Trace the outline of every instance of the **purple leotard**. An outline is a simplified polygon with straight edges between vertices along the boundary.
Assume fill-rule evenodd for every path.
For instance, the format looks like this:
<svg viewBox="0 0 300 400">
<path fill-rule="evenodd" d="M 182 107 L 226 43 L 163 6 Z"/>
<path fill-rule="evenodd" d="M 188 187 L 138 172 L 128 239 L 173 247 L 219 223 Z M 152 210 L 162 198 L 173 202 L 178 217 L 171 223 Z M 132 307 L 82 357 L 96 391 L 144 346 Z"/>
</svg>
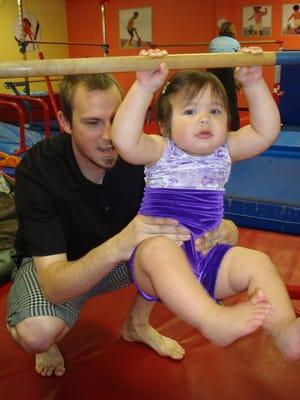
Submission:
<svg viewBox="0 0 300 400">
<path fill-rule="evenodd" d="M 214 294 L 216 277 L 222 258 L 231 246 L 226 244 L 219 244 L 214 247 L 205 255 L 195 250 L 194 240 L 205 233 L 218 227 L 223 216 L 224 185 L 228 180 L 231 168 L 231 162 L 228 149 L 226 144 L 221 146 L 212 154 L 203 156 L 198 156 L 186 154 L 171 141 L 167 139 L 168 144 L 167 149 L 160 160 L 153 166 L 145 168 L 145 177 L 146 185 L 143 199 L 139 213 L 144 215 L 170 217 L 177 220 L 191 231 L 192 235 L 191 240 L 184 242 L 183 247 L 198 280 L 204 286 L 211 297 L 215 298 Z M 134 281 L 139 291 L 144 298 L 151 301 L 158 300 L 139 289 L 134 274 L 134 253 L 130 261 Z"/>
</svg>

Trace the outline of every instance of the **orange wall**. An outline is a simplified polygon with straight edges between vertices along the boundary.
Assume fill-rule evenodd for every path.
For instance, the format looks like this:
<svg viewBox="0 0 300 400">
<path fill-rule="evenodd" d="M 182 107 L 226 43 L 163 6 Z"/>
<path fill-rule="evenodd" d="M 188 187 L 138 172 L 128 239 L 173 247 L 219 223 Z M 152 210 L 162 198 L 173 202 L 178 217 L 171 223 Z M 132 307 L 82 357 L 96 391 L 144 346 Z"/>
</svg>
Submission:
<svg viewBox="0 0 300 400">
<path fill-rule="evenodd" d="M 214 28 L 215 14 L 213 5 L 200 7 L 200 0 L 194 0 L 180 3 L 173 0 L 141 0 L 137 1 L 125 0 L 111 0 L 106 6 L 106 23 L 107 41 L 110 47 L 109 55 L 116 56 L 137 55 L 138 49 L 121 49 L 119 45 L 119 9 L 124 8 L 131 8 L 148 6 L 152 6 L 152 41 L 155 43 L 171 43 L 186 42 L 209 41 L 214 34 Z M 69 38 L 70 41 L 79 40 L 102 43 L 102 32 L 100 2 L 95 0 L 67 0 L 67 7 Z M 103 50 L 92 47 L 85 49 L 73 46 L 70 50 L 70 57 L 79 57 L 103 55 Z M 134 78 L 134 73 L 128 73 L 124 74 L 116 74 L 123 87 L 127 89 Z M 194 52 L 202 52 L 204 49 L 196 48 L 191 49 L 187 48 L 172 48 L 169 53 Z"/>
<path fill-rule="evenodd" d="M 238 33 L 238 40 L 246 40 L 240 34 L 242 26 L 242 7 L 257 4 L 272 5 L 272 36 L 264 38 L 270 40 L 284 40 L 284 49 L 300 49 L 300 36 L 281 36 L 281 6 L 288 1 L 270 0 L 264 3 L 258 1 L 240 0 L 212 0 L 208 1 L 190 0 L 179 2 L 172 0 L 112 0 L 105 6 L 106 22 L 106 39 L 109 44 L 111 56 L 128 55 L 134 55 L 138 54 L 138 49 L 121 49 L 119 45 L 119 26 L 118 15 L 119 9 L 152 6 L 152 42 L 157 43 L 176 43 L 207 42 L 217 34 L 216 21 L 220 18 L 225 18 L 235 23 Z M 102 43 L 102 17 L 100 5 L 101 1 L 93 0 L 66 0 L 68 33 L 70 41 L 84 41 L 96 43 Z M 72 46 L 70 50 L 70 57 L 80 57 L 103 56 L 102 48 L 92 47 L 78 47 Z M 185 47 L 168 48 L 169 53 L 206 52 L 208 47 Z M 125 90 L 129 87 L 134 78 L 134 73 L 116 74 Z M 272 89 L 274 79 L 274 67 L 265 67 L 264 74 L 267 82 Z M 278 51 L 278 45 L 269 45 L 261 45 L 267 51 Z M 240 97 L 240 106 L 244 106 L 244 98 Z"/>
</svg>

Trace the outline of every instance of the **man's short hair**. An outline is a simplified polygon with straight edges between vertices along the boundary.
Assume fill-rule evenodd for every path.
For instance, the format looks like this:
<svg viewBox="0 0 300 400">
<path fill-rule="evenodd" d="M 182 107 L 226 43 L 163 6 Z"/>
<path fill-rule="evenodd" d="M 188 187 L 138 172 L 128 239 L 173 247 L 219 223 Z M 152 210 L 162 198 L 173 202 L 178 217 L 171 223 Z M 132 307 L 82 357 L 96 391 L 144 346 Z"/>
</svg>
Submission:
<svg viewBox="0 0 300 400">
<path fill-rule="evenodd" d="M 74 93 L 79 86 L 83 86 L 89 91 L 99 90 L 102 91 L 107 91 L 115 85 L 119 90 L 123 99 L 123 91 L 120 85 L 113 75 L 106 73 L 100 73 L 98 74 L 88 74 L 68 75 L 64 76 L 61 82 L 60 89 L 60 107 L 66 119 L 70 122 L 72 122 L 73 102 Z"/>
</svg>

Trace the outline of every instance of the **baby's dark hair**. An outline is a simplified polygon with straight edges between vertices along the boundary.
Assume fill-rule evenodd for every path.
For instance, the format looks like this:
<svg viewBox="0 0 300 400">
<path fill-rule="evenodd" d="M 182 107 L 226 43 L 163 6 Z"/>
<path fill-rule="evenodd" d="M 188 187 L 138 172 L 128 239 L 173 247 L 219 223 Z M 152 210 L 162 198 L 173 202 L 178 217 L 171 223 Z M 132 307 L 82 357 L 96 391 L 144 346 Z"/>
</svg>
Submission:
<svg viewBox="0 0 300 400">
<path fill-rule="evenodd" d="M 212 96 L 219 100 L 224 105 L 228 118 L 228 127 L 230 120 L 230 115 L 227 96 L 223 85 L 215 75 L 206 71 L 182 71 L 175 74 L 168 83 L 165 84 L 159 96 L 157 103 L 157 120 L 160 126 L 162 127 L 163 135 L 167 137 L 171 137 L 171 129 L 172 111 L 171 98 L 179 93 L 183 93 L 187 101 L 191 100 L 199 94 L 203 90 L 208 87 L 210 87 L 212 91 Z"/>
<path fill-rule="evenodd" d="M 298 11 L 299 9 L 299 5 L 294 5 L 293 8 L 294 11 Z"/>
</svg>

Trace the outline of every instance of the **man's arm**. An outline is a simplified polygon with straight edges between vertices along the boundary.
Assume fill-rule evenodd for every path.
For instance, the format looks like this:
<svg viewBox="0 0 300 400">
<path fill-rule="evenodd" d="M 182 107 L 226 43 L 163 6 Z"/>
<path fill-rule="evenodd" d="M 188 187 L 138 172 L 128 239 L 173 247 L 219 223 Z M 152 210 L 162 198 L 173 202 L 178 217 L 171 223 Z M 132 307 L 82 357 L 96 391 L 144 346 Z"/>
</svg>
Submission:
<svg viewBox="0 0 300 400">
<path fill-rule="evenodd" d="M 135 247 L 146 238 L 159 235 L 164 235 L 176 241 L 182 241 L 190 239 L 189 231 L 185 228 L 181 226 L 174 220 L 167 218 L 161 218 L 138 215 L 119 233 L 99 246 L 95 248 L 79 259 L 75 261 L 67 261 L 65 254 L 60 254 L 33 258 L 36 268 L 40 285 L 46 298 L 53 303 L 58 304 L 84 293 L 90 289 L 117 265 L 121 262 L 129 259 Z"/>
</svg>

